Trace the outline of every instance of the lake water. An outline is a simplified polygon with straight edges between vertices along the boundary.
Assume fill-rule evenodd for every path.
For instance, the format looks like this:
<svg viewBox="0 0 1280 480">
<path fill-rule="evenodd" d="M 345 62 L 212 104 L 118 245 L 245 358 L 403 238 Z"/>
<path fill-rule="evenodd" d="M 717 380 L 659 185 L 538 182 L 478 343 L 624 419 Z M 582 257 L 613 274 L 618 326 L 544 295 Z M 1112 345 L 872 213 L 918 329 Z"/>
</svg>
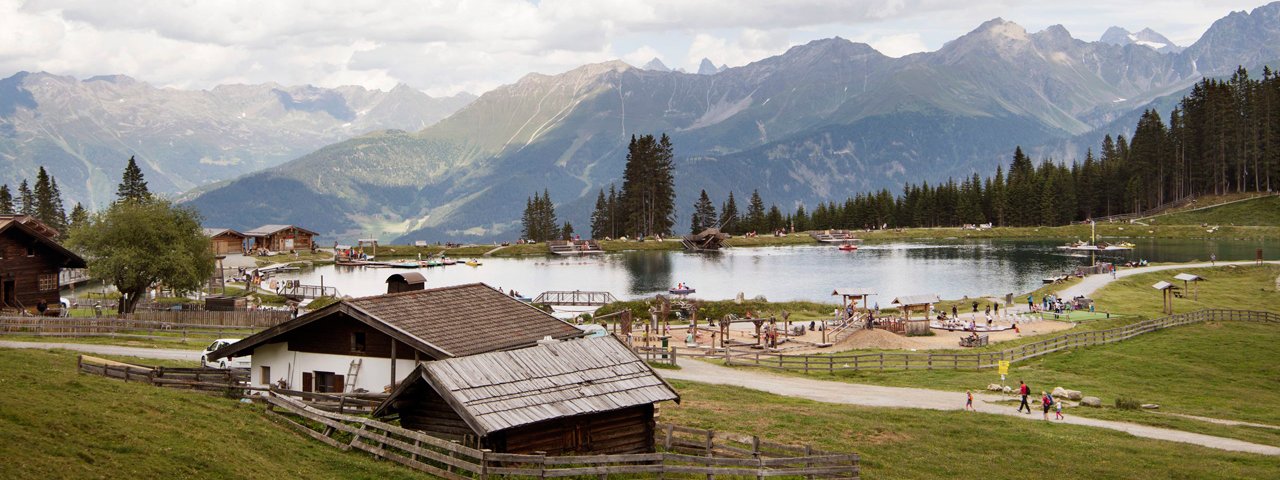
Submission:
<svg viewBox="0 0 1280 480">
<path fill-rule="evenodd" d="M 931 293 L 947 298 L 1026 292 L 1039 287 L 1044 277 L 1064 273 L 1091 262 L 1088 255 L 1057 250 L 1062 241 L 1008 240 L 941 240 L 913 242 L 864 243 L 856 252 L 842 252 L 831 246 L 729 248 L 717 254 L 691 254 L 680 252 L 627 252 L 575 258 L 555 257 L 481 258 L 483 265 L 476 267 L 461 265 L 418 269 L 427 279 L 427 288 L 481 282 L 532 297 L 545 290 L 607 290 L 621 299 L 649 297 L 682 282 L 697 289 L 696 298 L 729 299 L 741 292 L 749 298 L 761 295 L 773 301 L 793 300 L 832 301 L 830 294 L 835 287 L 860 287 L 873 289 L 881 295 L 875 299 L 886 305 L 892 296 Z M 1263 248 L 1268 259 L 1280 257 L 1280 242 L 1151 239 L 1137 241 L 1134 251 L 1099 256 L 1100 260 L 1124 261 L 1142 259 L 1154 262 L 1181 262 L 1207 259 L 1211 251 L 1220 260 L 1253 260 L 1256 248 Z M 305 284 L 335 286 L 342 295 L 363 296 L 384 293 L 387 276 L 411 270 L 382 268 L 324 266 L 281 276 L 287 279 L 299 279 Z"/>
</svg>

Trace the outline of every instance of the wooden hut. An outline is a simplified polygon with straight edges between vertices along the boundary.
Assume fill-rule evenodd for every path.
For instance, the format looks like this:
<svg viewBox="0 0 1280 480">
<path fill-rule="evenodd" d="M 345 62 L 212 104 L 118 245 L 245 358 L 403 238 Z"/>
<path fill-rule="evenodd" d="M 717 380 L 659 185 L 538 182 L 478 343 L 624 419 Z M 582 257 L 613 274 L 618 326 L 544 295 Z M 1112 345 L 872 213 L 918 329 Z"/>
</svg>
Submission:
<svg viewBox="0 0 1280 480">
<path fill-rule="evenodd" d="M 216 255 L 239 254 L 244 252 L 245 246 L 246 235 L 233 229 L 221 228 L 203 228 L 204 235 L 210 238 L 210 248 L 212 253 Z"/>
<path fill-rule="evenodd" d="M 56 230 L 28 216 L 14 215 L 2 215 L 0 219 L 0 310 L 21 310 L 32 313 L 37 311 L 37 305 L 43 300 L 48 306 L 47 315 L 60 311 L 59 275 L 64 268 L 86 268 L 86 262 L 82 258 L 60 245 L 55 239 L 59 234 Z"/>
<path fill-rule="evenodd" d="M 420 272 L 408 272 L 404 273 L 394 274 L 388 277 L 386 281 L 387 285 L 387 293 L 395 293 L 424 290 L 426 281 L 425 277 Z"/>
<path fill-rule="evenodd" d="M 926 335 L 929 331 L 929 313 L 933 304 L 940 302 L 939 296 L 935 294 L 924 294 L 920 295 L 897 296 L 891 303 L 897 304 L 903 313 L 903 318 L 906 324 L 905 329 L 905 334 L 910 335 Z M 919 319 L 912 319 L 912 313 L 917 311 L 921 312 L 923 316 Z"/>
<path fill-rule="evenodd" d="M 844 288 L 838 288 L 833 291 L 832 295 L 842 297 L 841 309 L 846 309 L 850 306 L 857 308 L 858 300 L 862 301 L 862 308 L 865 310 L 871 310 L 868 305 L 869 297 L 877 294 L 874 290 L 863 288 L 853 288 L 848 287 Z"/>
<path fill-rule="evenodd" d="M 281 380 L 291 389 L 312 392 L 348 392 L 358 390 L 381 392 L 407 375 L 419 361 L 445 359 L 495 351 L 528 347 L 547 337 L 561 339 L 582 337 L 583 332 L 572 325 L 481 283 L 469 284 L 343 300 L 262 331 L 210 354 L 211 359 L 252 355 L 251 382 L 256 385 L 273 384 Z"/>
<path fill-rule="evenodd" d="M 1162 311 L 1166 314 L 1173 314 L 1173 298 L 1179 288 L 1167 281 L 1161 281 L 1151 286 L 1155 289 L 1161 291 L 1162 297 Z"/>
<path fill-rule="evenodd" d="M 310 250 L 313 244 L 313 240 L 317 233 L 294 225 L 264 225 L 243 233 L 253 241 L 252 248 L 256 250 L 260 249 L 277 252 L 282 252 L 304 250 Z"/>
<path fill-rule="evenodd" d="M 658 402 L 680 399 L 679 394 L 628 348 L 611 336 L 543 343 L 533 347 L 423 363 L 374 412 L 375 417 L 398 415 L 401 426 L 502 453 L 526 454 L 542 451 L 549 455 L 650 453 L 654 451 L 654 405 Z"/>
</svg>

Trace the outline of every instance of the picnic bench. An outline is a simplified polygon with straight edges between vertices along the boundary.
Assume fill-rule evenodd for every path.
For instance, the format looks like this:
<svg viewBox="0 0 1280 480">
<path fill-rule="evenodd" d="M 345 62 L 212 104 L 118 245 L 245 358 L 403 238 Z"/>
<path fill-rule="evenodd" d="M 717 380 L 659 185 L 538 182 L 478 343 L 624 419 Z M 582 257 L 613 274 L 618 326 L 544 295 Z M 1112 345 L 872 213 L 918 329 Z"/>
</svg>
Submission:
<svg viewBox="0 0 1280 480">
<path fill-rule="evenodd" d="M 959 345 L 962 347 L 977 347 L 989 345 L 989 335 L 982 335 L 980 336 L 969 336 L 961 337 Z"/>
</svg>

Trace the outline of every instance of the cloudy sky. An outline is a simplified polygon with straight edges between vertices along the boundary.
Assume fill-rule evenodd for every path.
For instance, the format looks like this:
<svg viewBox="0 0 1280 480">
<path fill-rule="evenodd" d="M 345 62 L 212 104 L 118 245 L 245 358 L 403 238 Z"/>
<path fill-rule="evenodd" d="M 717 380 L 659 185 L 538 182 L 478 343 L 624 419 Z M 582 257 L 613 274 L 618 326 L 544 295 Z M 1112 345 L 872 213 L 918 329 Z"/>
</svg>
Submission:
<svg viewBox="0 0 1280 480">
<path fill-rule="evenodd" d="M 1213 21 L 1233 11 L 1250 10 L 1264 3 L 1260 0 L 1155 0 L 1135 2 L 1108 0 L 1041 1 L 1029 0 L 801 0 L 779 1 L 725 0 L 469 0 L 452 2 L 428 0 L 341 1 L 313 0 L 0 0 L 0 76 L 27 69 L 81 77 L 122 73 L 156 84 L 181 88 L 207 88 L 218 84 L 270 82 L 332 86 L 351 84 L 386 89 L 402 82 L 437 96 L 464 91 L 480 93 L 531 72 L 558 73 L 582 64 L 619 58 L 638 66 L 657 56 L 669 66 L 695 71 L 702 58 L 736 67 L 811 40 L 836 36 L 867 43 L 890 56 L 933 50 L 991 18 L 1002 17 L 1035 31 L 1060 22 L 1077 38 L 1095 41 L 1109 25 L 1136 31 L 1149 26 L 1182 46 L 1194 42 Z"/>
</svg>

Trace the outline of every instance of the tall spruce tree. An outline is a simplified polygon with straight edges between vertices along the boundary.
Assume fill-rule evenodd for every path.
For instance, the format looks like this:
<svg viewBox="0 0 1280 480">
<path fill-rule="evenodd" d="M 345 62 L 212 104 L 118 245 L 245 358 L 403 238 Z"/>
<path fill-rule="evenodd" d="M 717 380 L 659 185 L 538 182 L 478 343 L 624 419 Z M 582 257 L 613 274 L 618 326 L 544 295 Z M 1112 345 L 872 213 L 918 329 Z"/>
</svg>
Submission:
<svg viewBox="0 0 1280 480">
<path fill-rule="evenodd" d="M 691 233 L 695 234 L 699 233 L 708 228 L 716 227 L 718 220 L 716 214 L 716 210 L 705 190 L 701 190 L 698 201 L 694 204 L 694 211 L 691 217 Z"/>
<path fill-rule="evenodd" d="M 34 216 L 36 212 L 36 198 L 28 184 L 28 182 L 24 179 L 19 185 L 18 189 L 19 193 L 20 206 L 18 208 L 18 214 L 29 216 Z"/>
<path fill-rule="evenodd" d="M 719 223 L 725 232 L 737 234 L 743 232 L 741 225 L 741 219 L 737 218 L 739 213 L 736 204 L 734 196 L 732 191 L 730 191 L 727 200 L 722 206 L 720 212 Z"/>
<path fill-rule="evenodd" d="M 757 190 L 753 190 L 752 196 L 750 198 L 746 215 L 744 229 L 755 232 L 768 228 L 765 224 L 765 210 L 763 202 Z"/>
<path fill-rule="evenodd" d="M 74 206 L 69 216 L 68 223 L 68 232 L 73 232 L 86 225 L 89 219 L 89 215 L 86 209 L 82 205 L 81 203 L 77 202 Z"/>
<path fill-rule="evenodd" d="M 14 199 L 10 190 L 7 184 L 0 184 L 0 215 L 11 215 L 16 213 L 14 206 Z"/>
<path fill-rule="evenodd" d="M 591 237 L 597 239 L 602 239 L 610 236 L 609 229 L 610 220 L 609 216 L 610 212 L 610 206 L 603 189 L 601 187 L 590 220 Z"/>
<path fill-rule="evenodd" d="M 151 196 L 147 183 L 141 170 L 137 165 L 135 158 L 131 156 L 122 175 L 122 180 L 117 189 L 117 199 L 120 201 L 137 201 L 149 199 Z"/>
<path fill-rule="evenodd" d="M 673 147 L 668 136 L 663 133 L 659 139 L 650 134 L 639 137 L 633 136 L 630 142 L 624 171 L 620 203 L 625 221 L 625 230 L 630 234 L 642 236 L 671 234 L 675 219 L 674 161 Z"/>
</svg>

